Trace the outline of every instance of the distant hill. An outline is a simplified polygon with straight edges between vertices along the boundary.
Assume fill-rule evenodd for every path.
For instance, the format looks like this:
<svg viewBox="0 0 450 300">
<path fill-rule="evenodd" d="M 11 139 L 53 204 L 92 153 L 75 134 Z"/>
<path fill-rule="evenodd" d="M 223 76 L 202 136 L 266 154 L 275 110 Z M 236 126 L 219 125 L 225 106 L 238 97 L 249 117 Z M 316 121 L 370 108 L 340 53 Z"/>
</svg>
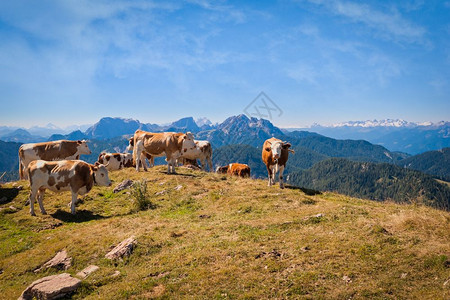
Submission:
<svg viewBox="0 0 450 300">
<path fill-rule="evenodd" d="M 318 135 L 309 135 L 299 140 L 297 145 L 302 146 L 324 155 L 331 157 L 344 157 L 351 160 L 375 162 L 396 162 L 409 156 L 409 155 L 402 153 L 391 152 L 387 149 L 379 145 L 375 145 L 363 140 L 338 140 Z"/>
<path fill-rule="evenodd" d="M 174 122 L 166 128 L 163 130 L 168 131 L 174 131 L 179 132 L 177 131 L 184 132 L 191 132 L 195 133 L 201 130 L 200 129 L 200 128 L 196 123 L 192 117 L 186 117 Z"/>
<path fill-rule="evenodd" d="M 325 191 L 334 191 L 348 195 L 366 198 L 379 201 L 388 200 L 392 200 L 396 202 L 420 203 L 442 209 L 450 209 L 450 187 L 437 181 L 430 176 L 420 172 L 385 163 L 378 164 L 365 162 L 355 162 L 340 158 L 332 158 L 318 163 L 308 170 L 294 172 L 289 175 L 289 183 L 309 188 Z"/>
<path fill-rule="evenodd" d="M 450 147 L 450 122 L 428 123 L 421 124 L 408 122 L 401 120 L 382 120 L 380 121 L 374 120 L 372 121 L 365 121 L 347 122 L 330 126 L 315 125 L 307 129 L 323 135 L 337 139 L 361 139 L 366 140 L 372 143 L 381 145 L 392 151 L 398 151 L 413 154 L 418 154 L 427 151 L 441 149 L 446 147 Z"/>
<path fill-rule="evenodd" d="M 237 116 L 233 116 L 227 119 L 212 130 L 202 131 L 196 134 L 196 139 L 210 141 L 214 148 L 217 148 L 224 145 L 237 144 L 245 144 L 260 148 L 265 140 L 274 136 L 279 137 L 283 137 L 284 135 L 280 129 L 276 127 L 268 120 L 252 118 L 250 119 L 245 115 L 242 114 Z"/>
<path fill-rule="evenodd" d="M 79 130 L 77 130 L 65 135 L 59 134 L 55 134 L 49 137 L 48 141 L 65 140 L 80 140 L 87 139 L 88 137 L 87 135 Z"/>
<path fill-rule="evenodd" d="M 87 129 L 85 133 L 89 138 L 98 139 L 108 139 L 127 134 L 133 134 L 137 129 L 148 130 L 147 126 L 141 123 L 137 120 L 129 119 L 117 118 L 105 117 L 91 127 Z"/>
<path fill-rule="evenodd" d="M 6 173 L 0 181 L 4 182 L 18 179 L 18 150 L 21 144 L 22 143 L 10 142 L 5 142 L 0 140 L 0 177 L 5 171 Z"/>
<path fill-rule="evenodd" d="M 19 128 L 19 129 L 14 130 L 14 131 L 0 137 L 0 140 L 8 142 L 29 143 L 41 142 L 47 140 L 43 137 L 30 134 L 27 130 Z"/>
<path fill-rule="evenodd" d="M 440 150 L 434 151 L 430 151 L 407 158 L 403 160 L 397 162 L 398 165 L 407 168 L 421 171 L 428 174 L 433 175 L 443 180 L 450 181 L 450 148 L 445 148 Z"/>
</svg>

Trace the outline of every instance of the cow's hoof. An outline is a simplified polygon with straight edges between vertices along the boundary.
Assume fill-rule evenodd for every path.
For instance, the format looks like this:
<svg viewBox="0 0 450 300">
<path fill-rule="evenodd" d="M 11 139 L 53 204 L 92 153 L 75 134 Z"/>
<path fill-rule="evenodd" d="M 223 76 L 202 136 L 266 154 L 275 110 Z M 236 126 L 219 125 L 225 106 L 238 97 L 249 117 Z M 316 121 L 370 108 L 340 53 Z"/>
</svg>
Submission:
<svg viewBox="0 0 450 300">
<path fill-rule="evenodd" d="M 31 217 L 32 216 L 36 216 L 36 215 L 33 211 L 33 213 L 30 212 Z"/>
<path fill-rule="evenodd" d="M 285 188 L 284 185 L 280 185 L 280 189 L 284 189 Z"/>
<path fill-rule="evenodd" d="M 44 211 L 40 212 L 44 215 L 47 215 L 46 211 Z"/>
</svg>

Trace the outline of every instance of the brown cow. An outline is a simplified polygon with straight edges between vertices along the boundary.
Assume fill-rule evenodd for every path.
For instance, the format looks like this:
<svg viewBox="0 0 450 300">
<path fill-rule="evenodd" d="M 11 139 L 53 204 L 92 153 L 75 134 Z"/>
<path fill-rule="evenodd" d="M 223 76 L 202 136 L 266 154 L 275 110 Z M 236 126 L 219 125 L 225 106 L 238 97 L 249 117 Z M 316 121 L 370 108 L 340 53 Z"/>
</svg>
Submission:
<svg viewBox="0 0 450 300">
<path fill-rule="evenodd" d="M 89 192 L 95 183 L 101 186 L 111 186 L 111 182 L 108 176 L 108 171 L 104 165 L 95 166 L 80 160 L 70 160 L 52 161 L 34 160 L 28 166 L 28 175 L 30 183 L 30 214 L 34 217 L 34 202 L 37 196 L 40 209 L 42 214 L 46 214 L 42 201 L 45 190 L 49 189 L 55 192 L 68 191 L 72 191 L 71 213 L 75 215 L 75 206 L 78 195 L 83 195 Z"/>
<path fill-rule="evenodd" d="M 185 134 L 183 133 L 168 132 L 156 133 L 146 132 L 141 130 L 137 130 L 134 135 L 134 140 L 133 159 L 136 165 L 136 170 L 139 171 L 141 159 L 142 159 L 142 153 L 147 153 L 153 156 L 160 156 L 161 154 L 165 154 L 168 165 L 168 173 L 175 173 L 176 159 L 182 156 L 182 148 L 187 146 L 191 147 L 195 147 L 194 140 L 194 136 L 189 132 Z M 148 168 L 143 163 L 145 172 Z M 185 144 L 189 141 L 188 145 Z"/>
<path fill-rule="evenodd" d="M 236 163 L 232 163 L 226 166 L 218 167 L 216 170 L 217 173 L 226 173 L 229 175 L 233 175 L 241 177 L 250 177 L 251 173 L 251 170 L 249 166 L 245 164 Z"/>
<path fill-rule="evenodd" d="M 58 140 L 49 142 L 25 144 L 21 145 L 19 149 L 19 174 L 21 179 L 26 179 L 26 169 L 29 163 L 34 160 L 42 160 L 51 161 L 62 160 L 79 159 L 80 155 L 83 154 L 89 155 L 91 152 L 85 140 L 81 141 Z"/>
<path fill-rule="evenodd" d="M 275 181 L 275 177 L 277 172 L 279 171 L 279 178 L 280 188 L 284 188 L 283 179 L 283 174 L 289 154 L 289 152 L 294 153 L 294 150 L 289 149 L 291 146 L 291 144 L 272 137 L 272 138 L 265 140 L 262 151 L 262 160 L 266 165 L 268 172 L 269 181 L 268 186 L 274 185 Z"/>
</svg>

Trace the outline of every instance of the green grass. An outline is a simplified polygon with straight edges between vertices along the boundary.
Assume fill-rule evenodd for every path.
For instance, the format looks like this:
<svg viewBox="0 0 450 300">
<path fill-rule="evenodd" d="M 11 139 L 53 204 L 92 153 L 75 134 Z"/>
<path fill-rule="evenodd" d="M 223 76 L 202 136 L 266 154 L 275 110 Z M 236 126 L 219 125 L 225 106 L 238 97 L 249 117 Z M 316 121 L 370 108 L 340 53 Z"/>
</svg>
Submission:
<svg viewBox="0 0 450 300">
<path fill-rule="evenodd" d="M 83 281 L 82 285 L 73 296 L 74 299 L 142 299 L 150 298 L 239 299 L 293 298 L 298 299 L 448 299 L 450 295 L 450 283 L 444 284 L 450 277 L 450 213 L 421 206 L 374 202 L 331 193 L 307 195 L 300 189 L 280 190 L 278 186 L 266 187 L 266 181 L 237 178 L 178 168 L 178 175 L 167 175 L 163 166 L 138 173 L 131 169 L 112 172 L 113 186 L 125 179 L 146 180 L 148 200 L 156 206 L 149 210 L 136 210 L 130 189 L 113 194 L 112 188 L 95 187 L 77 207 L 77 215 L 73 217 L 67 204 L 70 200 L 70 193 L 55 194 L 47 191 L 43 203 L 49 215 L 43 216 L 37 208 L 36 217 L 29 216 L 29 206 L 24 206 L 29 192 L 26 181 L 18 183 L 25 187 L 11 202 L 4 205 L 18 208 L 18 212 L 2 210 L 0 214 L 0 299 L 16 299 L 31 282 L 43 276 L 60 273 L 55 269 L 36 274 L 32 271 L 54 256 L 59 250 L 64 249 L 73 257 L 73 266 L 66 271 L 74 275 L 90 264 L 96 264 L 101 268 Z M 121 262 L 110 262 L 104 258 L 110 247 L 132 235 L 137 238 L 137 247 L 130 257 Z M 118 277 L 110 277 L 117 270 L 121 272 Z M 344 275 L 351 279 L 349 283 L 343 280 Z"/>
</svg>

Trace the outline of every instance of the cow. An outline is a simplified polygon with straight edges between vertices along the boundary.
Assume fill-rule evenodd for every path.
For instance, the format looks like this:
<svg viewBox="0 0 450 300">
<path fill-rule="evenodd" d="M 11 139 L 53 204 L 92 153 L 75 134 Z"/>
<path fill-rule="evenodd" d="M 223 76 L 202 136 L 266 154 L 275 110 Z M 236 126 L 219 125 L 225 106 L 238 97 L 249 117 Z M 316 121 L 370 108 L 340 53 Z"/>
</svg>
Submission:
<svg viewBox="0 0 450 300">
<path fill-rule="evenodd" d="M 262 152 L 262 159 L 265 164 L 267 168 L 269 180 L 268 185 L 269 187 L 275 183 L 275 177 L 277 172 L 279 172 L 279 180 L 280 188 L 284 188 L 283 179 L 283 174 L 288 158 L 290 152 L 294 154 L 294 150 L 290 149 L 291 145 L 290 143 L 284 142 L 276 138 L 272 137 L 264 142 Z"/>
<path fill-rule="evenodd" d="M 133 160 L 135 161 L 136 169 L 139 172 L 142 157 L 142 153 L 147 153 L 153 156 L 158 156 L 165 154 L 168 165 L 168 173 L 175 173 L 175 169 L 176 159 L 182 156 L 182 152 L 183 146 L 188 147 L 194 147 L 194 138 L 193 134 L 189 132 L 185 134 L 183 133 L 168 132 L 156 133 L 147 132 L 140 130 L 136 130 L 134 137 Z M 147 167 L 143 163 L 144 170 L 147 171 Z"/>
<path fill-rule="evenodd" d="M 210 173 L 213 171 L 212 164 L 212 149 L 211 145 L 209 141 L 193 141 L 196 143 L 193 145 L 188 141 L 183 144 L 183 150 L 181 160 L 192 160 L 196 161 L 198 158 L 201 162 L 201 169 L 206 171 L 206 164 L 208 161 L 209 168 Z"/>
<path fill-rule="evenodd" d="M 229 175 L 233 175 L 241 177 L 250 177 L 251 173 L 251 170 L 249 166 L 245 164 L 235 163 L 230 163 L 229 165 L 225 166 L 219 167 L 216 169 L 216 173 L 226 173 Z"/>
<path fill-rule="evenodd" d="M 22 144 L 19 149 L 19 171 L 20 179 L 26 179 L 27 172 L 26 170 L 29 163 L 34 160 L 44 160 L 49 161 L 64 160 L 79 159 L 81 154 L 89 155 L 91 152 L 85 140 L 79 141 L 59 140 L 50 142 Z"/>
<path fill-rule="evenodd" d="M 94 165 L 98 165 L 102 164 L 107 166 L 107 170 L 110 171 L 119 170 L 124 168 L 133 167 L 133 157 L 131 153 L 108 153 L 102 152 L 99 156 L 97 161 Z"/>
<path fill-rule="evenodd" d="M 34 203 L 37 198 L 40 208 L 42 214 L 46 214 L 42 201 L 46 188 L 55 192 L 71 191 L 72 195 L 71 208 L 71 213 L 75 215 L 75 206 L 78 195 L 83 195 L 89 192 L 95 184 L 102 186 L 111 186 L 111 182 L 108 176 L 107 168 L 103 165 L 95 166 L 80 160 L 67 160 L 55 161 L 33 160 L 28 166 L 27 170 L 30 183 L 30 214 L 35 217 L 34 207 Z"/>
<path fill-rule="evenodd" d="M 141 159 L 141 164 L 144 164 L 147 159 L 148 161 L 148 165 L 151 169 L 152 166 L 153 168 L 155 164 L 154 162 L 154 158 L 155 156 L 153 156 L 145 152 L 142 152 Z M 133 151 L 134 147 L 134 137 L 130 137 L 132 138 L 129 138 L 129 144 L 126 148 L 126 151 Z M 156 154 L 156 157 L 160 157 L 164 156 L 164 152 L 163 154 L 157 155 Z"/>
</svg>

